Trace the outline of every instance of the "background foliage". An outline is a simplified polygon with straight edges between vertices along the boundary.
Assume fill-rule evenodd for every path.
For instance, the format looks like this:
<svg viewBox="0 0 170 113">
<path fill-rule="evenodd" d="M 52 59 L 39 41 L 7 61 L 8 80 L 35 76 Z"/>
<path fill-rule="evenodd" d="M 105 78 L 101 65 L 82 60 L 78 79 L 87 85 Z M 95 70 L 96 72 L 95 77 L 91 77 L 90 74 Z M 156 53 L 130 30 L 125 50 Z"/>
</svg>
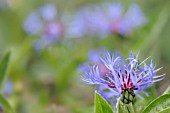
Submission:
<svg viewBox="0 0 170 113">
<path fill-rule="evenodd" d="M 132 35 L 125 37 L 119 36 L 121 35 L 112 34 L 102 39 L 91 36 L 86 36 L 82 38 L 69 38 L 69 35 L 65 36 L 60 42 L 49 46 L 41 51 L 36 51 L 33 46 L 34 42 L 41 37 L 37 36 L 31 36 L 26 33 L 23 28 L 23 23 L 29 13 L 47 3 L 53 3 L 57 8 L 59 17 L 66 12 L 71 15 L 82 7 L 88 6 L 89 4 L 98 5 L 104 2 L 101 0 L 71 0 L 67 1 L 61 0 L 9 0 L 0 0 L 0 56 L 1 56 L 12 48 L 12 52 L 7 77 L 12 83 L 12 92 L 9 94 L 4 94 L 13 108 L 15 109 L 17 113 L 92 113 L 94 105 L 94 88 L 85 85 L 81 80 L 81 75 L 78 70 L 78 66 L 82 63 L 89 60 L 87 56 L 90 50 L 95 49 L 107 49 L 113 52 L 117 51 L 126 56 L 128 55 L 131 49 L 135 53 L 140 52 L 141 59 L 151 56 L 158 66 L 164 66 L 164 67 L 161 73 L 167 73 L 166 78 L 158 84 L 147 90 L 151 93 L 149 97 L 145 97 L 145 101 L 140 100 L 135 106 L 141 105 L 136 109 L 142 110 L 156 97 L 162 94 L 164 90 L 168 87 L 170 78 L 169 74 L 170 60 L 170 50 L 169 52 L 170 44 L 170 10 L 170 0 L 129 0 L 108 0 L 107 3 L 111 3 L 114 1 L 119 1 L 126 7 L 132 3 L 137 3 L 142 9 L 148 20 L 145 26 L 135 30 Z M 0 82 L 3 77 L 0 66 Z"/>
</svg>

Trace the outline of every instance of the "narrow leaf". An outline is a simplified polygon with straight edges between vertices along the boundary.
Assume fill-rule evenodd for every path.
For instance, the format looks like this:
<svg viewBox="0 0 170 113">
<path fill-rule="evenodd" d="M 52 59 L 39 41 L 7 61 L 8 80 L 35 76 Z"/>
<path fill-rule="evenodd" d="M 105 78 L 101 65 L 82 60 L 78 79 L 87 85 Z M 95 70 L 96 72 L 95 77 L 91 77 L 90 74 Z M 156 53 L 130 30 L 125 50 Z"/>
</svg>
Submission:
<svg viewBox="0 0 170 113">
<path fill-rule="evenodd" d="M 4 111 L 7 111 L 7 113 L 15 113 L 12 107 L 11 106 L 2 94 L 0 94 L 0 103 L 2 106 Z"/>
<path fill-rule="evenodd" d="M 95 95 L 95 107 L 94 111 L 96 111 L 93 113 L 113 113 L 112 109 L 106 100 L 104 99 L 96 92 Z"/>
<path fill-rule="evenodd" d="M 158 113 L 170 113 L 170 107 L 168 107 L 168 108 Z"/>
<path fill-rule="evenodd" d="M 160 113 L 170 113 L 170 107 L 164 110 L 159 112 Z"/>
<path fill-rule="evenodd" d="M 7 71 L 9 63 L 10 55 L 11 51 L 9 51 L 2 59 L 0 63 L 0 88 L 4 87 L 3 86 L 3 84 L 5 80 L 7 73 Z"/>
<path fill-rule="evenodd" d="M 166 94 L 161 96 L 160 96 L 154 100 L 147 106 L 143 112 L 144 113 L 156 113 L 162 111 L 166 109 L 170 106 L 170 94 Z"/>
</svg>

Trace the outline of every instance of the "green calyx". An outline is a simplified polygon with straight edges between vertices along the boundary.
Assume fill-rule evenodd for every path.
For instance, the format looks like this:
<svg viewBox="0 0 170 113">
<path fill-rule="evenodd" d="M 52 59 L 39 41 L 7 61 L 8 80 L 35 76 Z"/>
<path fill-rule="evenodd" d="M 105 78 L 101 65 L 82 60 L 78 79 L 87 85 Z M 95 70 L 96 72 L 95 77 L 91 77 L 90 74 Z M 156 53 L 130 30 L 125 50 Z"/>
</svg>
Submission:
<svg viewBox="0 0 170 113">
<path fill-rule="evenodd" d="M 135 95 L 133 90 L 131 89 L 126 89 L 122 91 L 122 98 L 120 100 L 125 104 L 127 104 L 134 103 L 135 99 Z"/>
</svg>

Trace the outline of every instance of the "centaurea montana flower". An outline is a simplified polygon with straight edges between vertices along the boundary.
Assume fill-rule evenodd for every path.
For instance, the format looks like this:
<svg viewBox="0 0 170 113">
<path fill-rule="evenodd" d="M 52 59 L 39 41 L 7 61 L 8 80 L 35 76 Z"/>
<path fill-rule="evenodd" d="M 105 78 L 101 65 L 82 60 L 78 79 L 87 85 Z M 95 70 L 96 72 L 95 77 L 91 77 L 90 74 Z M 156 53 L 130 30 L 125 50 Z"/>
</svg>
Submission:
<svg viewBox="0 0 170 113">
<path fill-rule="evenodd" d="M 105 3 L 107 4 L 99 5 L 92 5 L 85 7 L 79 9 L 75 14 L 72 19 L 72 21 L 68 22 L 67 26 L 67 34 L 71 37 L 78 38 L 88 36 L 104 38 L 108 36 L 113 33 L 115 33 L 123 36 L 127 36 L 131 34 L 135 29 L 143 26 L 146 24 L 147 20 L 140 6 L 134 3 L 129 5 L 127 11 L 125 9 L 121 3 Z"/>
<path fill-rule="evenodd" d="M 129 5 L 128 9 L 126 12 L 123 6 L 121 5 L 123 4 L 117 3 L 113 3 L 108 5 L 107 6 L 107 11 L 106 9 L 107 15 L 108 20 L 109 18 L 110 24 L 110 28 L 111 32 L 117 33 L 121 35 L 126 36 L 133 32 L 134 30 L 135 29 L 145 25 L 147 21 L 147 20 L 142 10 L 139 5 L 135 4 L 133 4 Z M 126 13 L 123 13 L 124 12 Z"/>
<path fill-rule="evenodd" d="M 24 22 L 23 27 L 26 32 L 30 35 L 37 35 L 41 37 L 41 38 L 36 41 L 34 46 L 36 50 L 41 50 L 45 48 L 47 46 L 54 43 L 59 41 L 61 38 L 63 34 L 63 25 L 61 21 L 61 19 L 60 21 L 58 16 L 57 18 L 57 11 L 56 7 L 52 4 L 48 4 L 44 5 L 37 10 L 36 10 L 28 15 L 28 16 Z"/>
<path fill-rule="evenodd" d="M 148 93 L 144 92 L 144 90 L 152 86 L 152 84 L 161 80 L 162 80 L 165 75 L 165 74 L 160 75 L 156 75 L 156 73 L 163 67 L 156 69 L 156 66 L 151 59 L 151 64 L 147 65 L 146 63 L 146 59 L 147 61 L 149 57 L 144 60 L 145 61 L 139 62 L 138 58 L 139 56 L 139 52 L 135 57 L 132 52 L 130 53 L 129 58 L 126 59 L 130 62 L 126 64 L 122 58 L 122 57 L 112 55 L 108 52 L 107 52 L 104 57 L 100 57 L 100 63 L 104 65 L 107 69 L 107 73 L 101 73 L 100 69 L 98 64 L 94 64 L 93 66 L 89 66 L 88 71 L 87 69 L 84 73 L 86 74 L 82 77 L 82 80 L 91 85 L 96 85 L 98 88 L 98 93 L 99 93 L 106 99 L 111 102 L 114 100 L 115 102 L 115 100 L 120 98 L 121 101 L 126 104 L 133 103 L 136 95 L 137 96 L 141 98 L 142 98 L 139 94 L 140 92 L 146 94 L 144 95 L 148 96 Z"/>
</svg>

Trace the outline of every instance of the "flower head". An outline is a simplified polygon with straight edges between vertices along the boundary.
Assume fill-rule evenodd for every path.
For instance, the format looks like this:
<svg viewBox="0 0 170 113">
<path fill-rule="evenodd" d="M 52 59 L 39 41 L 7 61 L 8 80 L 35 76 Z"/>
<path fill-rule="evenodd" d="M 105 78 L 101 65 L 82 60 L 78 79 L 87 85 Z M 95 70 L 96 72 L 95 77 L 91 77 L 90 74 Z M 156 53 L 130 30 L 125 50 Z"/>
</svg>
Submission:
<svg viewBox="0 0 170 113">
<path fill-rule="evenodd" d="M 82 80 L 86 82 L 87 84 L 94 85 L 98 86 L 98 92 L 102 95 L 109 100 L 115 100 L 112 98 L 121 98 L 122 102 L 127 104 L 134 101 L 136 95 L 142 98 L 139 94 L 139 92 L 141 92 L 147 95 L 148 95 L 144 90 L 148 88 L 155 82 L 157 82 L 163 79 L 163 76 L 165 76 L 165 74 L 160 75 L 156 75 L 156 74 L 161 68 L 156 69 L 156 66 L 151 59 L 151 64 L 147 65 L 146 61 L 149 57 L 143 61 L 139 62 L 138 58 L 139 56 L 139 52 L 135 57 L 132 52 L 130 54 L 128 59 L 127 57 L 128 63 L 125 63 L 123 58 L 119 56 L 116 56 L 112 55 L 108 52 L 107 52 L 104 57 L 100 57 L 100 63 L 89 66 L 88 70 L 85 71 L 85 76 L 83 76 Z M 100 66 L 101 65 L 103 65 L 107 70 L 107 72 L 103 73 L 102 72 Z"/>
<path fill-rule="evenodd" d="M 57 15 L 57 11 L 56 7 L 52 4 L 46 4 L 41 7 L 28 15 L 28 16 L 25 20 L 23 24 L 23 27 L 26 32 L 30 35 L 37 35 L 41 38 L 36 41 L 34 46 L 36 50 L 42 50 L 47 46 L 54 43 L 59 41 L 63 35 L 63 22 L 60 22 L 62 21 L 58 19 Z"/>
<path fill-rule="evenodd" d="M 110 22 L 110 28 L 111 32 L 117 33 L 122 35 L 124 36 L 128 35 L 137 28 L 142 26 L 146 24 L 146 19 L 144 14 L 141 9 L 137 4 L 133 4 L 129 5 L 128 9 L 126 12 L 123 6 L 121 6 L 123 5 L 119 3 L 115 3 L 113 4 L 109 4 L 107 8 L 107 12 L 108 18 Z M 124 12 L 126 13 L 123 13 Z"/>
<path fill-rule="evenodd" d="M 141 27 L 145 25 L 147 20 L 142 10 L 139 5 L 135 4 L 130 4 L 126 11 L 125 9 L 121 3 L 105 3 L 107 4 L 97 5 L 92 5 L 85 7 L 79 9 L 72 18 L 72 19 L 69 23 L 68 21 L 67 34 L 71 37 L 78 37 L 76 38 L 88 36 L 104 38 L 112 34 L 113 33 L 119 34 L 123 36 L 127 36 L 132 33 L 135 29 Z"/>
</svg>

